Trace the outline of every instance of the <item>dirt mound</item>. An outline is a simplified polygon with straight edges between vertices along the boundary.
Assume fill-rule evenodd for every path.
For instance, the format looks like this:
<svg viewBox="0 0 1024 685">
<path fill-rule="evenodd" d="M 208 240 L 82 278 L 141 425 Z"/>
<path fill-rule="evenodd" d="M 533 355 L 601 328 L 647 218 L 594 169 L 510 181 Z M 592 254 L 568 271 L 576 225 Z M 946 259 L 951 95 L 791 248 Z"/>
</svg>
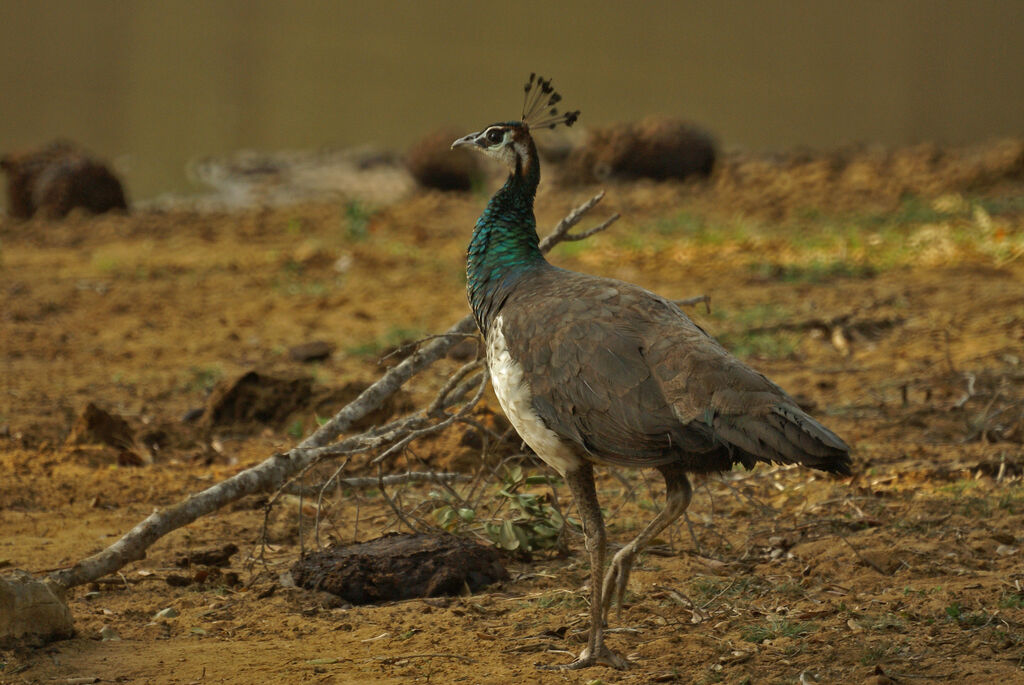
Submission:
<svg viewBox="0 0 1024 685">
<path fill-rule="evenodd" d="M 1024 179 L 1024 139 L 1008 139 L 989 144 L 958 148 L 943 148 L 930 143 L 906 147 L 854 146 L 821 153 L 806 151 L 769 155 L 731 154 L 723 158 L 712 177 L 710 190 L 714 203 L 752 214 L 766 214 L 776 217 L 811 208 L 830 211 L 862 211 L 866 208 L 894 208 L 906 196 L 934 197 L 945 193 L 979 191 L 1001 182 Z"/>
<path fill-rule="evenodd" d="M 50 219 L 63 218 L 74 208 L 81 208 L 94 213 L 101 213 L 116 209 L 127 209 L 125 194 L 120 180 L 105 164 L 95 159 L 75 144 L 67 141 L 56 141 L 42 148 L 8 154 L 0 159 L 0 168 L 8 174 L 8 211 L 12 217 L 26 219 L 38 213 Z"/>
<path fill-rule="evenodd" d="M 636 122 L 624 122 L 590 130 L 584 143 L 575 149 L 566 160 L 562 180 L 567 183 L 590 183 L 618 179 L 625 180 L 643 178 L 658 180 L 707 177 L 714 167 L 717 154 L 715 144 L 710 134 L 691 123 L 669 117 L 652 117 Z"/>
<path fill-rule="evenodd" d="M 410 147 L 406 155 L 405 163 L 410 173 L 422 187 L 448 191 L 469 191 L 475 183 L 479 183 L 483 176 L 478 158 L 474 153 L 464 148 L 452 150 L 451 146 L 453 142 L 464 134 L 453 128 L 443 128 L 426 135 Z"/>
</svg>

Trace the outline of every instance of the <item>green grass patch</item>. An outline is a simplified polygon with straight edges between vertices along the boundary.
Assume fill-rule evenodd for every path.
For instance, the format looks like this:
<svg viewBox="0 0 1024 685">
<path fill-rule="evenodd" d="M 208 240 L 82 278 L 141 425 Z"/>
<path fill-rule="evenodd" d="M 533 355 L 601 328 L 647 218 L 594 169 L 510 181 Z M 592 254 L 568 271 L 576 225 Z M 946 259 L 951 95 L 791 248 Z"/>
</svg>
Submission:
<svg viewBox="0 0 1024 685">
<path fill-rule="evenodd" d="M 734 355 L 741 358 L 782 359 L 793 356 L 799 347 L 800 336 L 792 332 L 760 332 L 749 334 L 725 334 L 719 337 L 719 341 Z"/>
<path fill-rule="evenodd" d="M 385 334 L 374 339 L 346 347 L 345 352 L 350 356 L 378 356 L 387 350 L 399 347 L 424 337 L 426 333 L 420 328 L 391 327 Z"/>
<path fill-rule="evenodd" d="M 369 235 L 369 228 L 370 222 L 373 216 L 373 212 L 364 204 L 357 200 L 354 200 L 346 204 L 344 211 L 344 232 L 347 238 L 354 242 L 360 242 L 366 240 Z"/>
<path fill-rule="evenodd" d="M 814 624 L 805 622 L 796 622 L 780 617 L 770 617 L 765 624 L 747 626 L 742 631 L 743 640 L 757 644 L 761 643 L 766 640 L 771 640 L 783 637 L 795 638 L 805 636 L 818 629 Z"/>
<path fill-rule="evenodd" d="M 1008 592 L 1004 591 L 999 602 L 999 607 L 1007 609 L 1024 609 L 1024 593 L 1016 592 Z"/>
<path fill-rule="evenodd" d="M 224 371 L 221 366 L 216 364 L 207 366 L 194 366 L 189 368 L 181 385 L 182 391 L 193 393 L 208 394 L 212 389 L 224 376 Z"/>
</svg>

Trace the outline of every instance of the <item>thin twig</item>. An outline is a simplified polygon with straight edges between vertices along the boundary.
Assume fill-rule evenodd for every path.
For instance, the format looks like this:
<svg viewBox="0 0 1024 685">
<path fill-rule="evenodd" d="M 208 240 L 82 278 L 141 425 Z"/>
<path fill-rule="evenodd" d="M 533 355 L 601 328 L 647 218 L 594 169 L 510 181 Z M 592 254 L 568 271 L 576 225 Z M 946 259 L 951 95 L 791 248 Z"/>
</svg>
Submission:
<svg viewBox="0 0 1024 685">
<path fill-rule="evenodd" d="M 362 452 L 392 443 L 384 452 L 390 454 L 407 446 L 411 440 L 430 432 L 422 412 L 389 424 L 387 430 L 374 429 L 335 444 L 336 439 L 355 423 L 377 409 L 412 377 L 445 356 L 456 343 L 474 331 L 475 323 L 472 315 L 467 315 L 438 337 L 420 347 L 392 368 L 293 449 L 272 455 L 262 462 L 164 509 L 158 509 L 105 549 L 78 562 L 74 566 L 52 572 L 48 579 L 65 589 L 93 581 L 144 557 L 147 549 L 163 536 L 247 495 L 274 490 L 324 457 Z M 599 193 L 575 209 L 555 226 L 555 230 L 541 242 L 540 248 L 546 252 L 557 243 L 567 239 L 568 230 L 602 199 L 604 193 Z M 477 394 L 469 404 L 440 423 L 448 425 L 465 414 L 479 399 L 486 385 L 486 378 L 482 377 Z M 601 231 L 612 222 L 605 221 Z"/>
<path fill-rule="evenodd" d="M 389 486 L 400 485 L 410 483 L 426 482 L 445 483 L 453 481 L 469 481 L 472 477 L 465 474 L 448 472 L 437 472 L 409 471 L 405 473 L 388 475 L 384 476 L 384 485 Z M 313 496 L 336 482 L 337 471 L 329 479 L 320 484 L 312 486 L 294 486 L 282 488 L 286 494 Z M 380 483 L 379 477 L 368 476 L 364 477 L 354 477 L 337 479 L 337 485 L 355 488 L 377 487 Z"/>
</svg>

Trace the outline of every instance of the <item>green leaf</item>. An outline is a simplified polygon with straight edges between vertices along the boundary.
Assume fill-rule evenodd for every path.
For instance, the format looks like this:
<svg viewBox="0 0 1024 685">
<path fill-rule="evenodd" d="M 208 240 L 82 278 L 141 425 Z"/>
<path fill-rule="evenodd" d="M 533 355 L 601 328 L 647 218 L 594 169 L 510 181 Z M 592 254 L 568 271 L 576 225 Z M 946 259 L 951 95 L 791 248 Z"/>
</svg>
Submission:
<svg viewBox="0 0 1024 685">
<path fill-rule="evenodd" d="M 522 547 L 525 551 L 530 551 L 534 548 L 524 529 L 519 526 L 513 525 L 512 528 L 513 532 L 519 543 L 518 547 Z"/>
<path fill-rule="evenodd" d="M 511 521 L 506 520 L 502 524 L 499 533 L 499 545 L 503 548 L 510 551 L 519 548 L 521 543 L 516 533 L 516 529 L 514 525 Z"/>
</svg>

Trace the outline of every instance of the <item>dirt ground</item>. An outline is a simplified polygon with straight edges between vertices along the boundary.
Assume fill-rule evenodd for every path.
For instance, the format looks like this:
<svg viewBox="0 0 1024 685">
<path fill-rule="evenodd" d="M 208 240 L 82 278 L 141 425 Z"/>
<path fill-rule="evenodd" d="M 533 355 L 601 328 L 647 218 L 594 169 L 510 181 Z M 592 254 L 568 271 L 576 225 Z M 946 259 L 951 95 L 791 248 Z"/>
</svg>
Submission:
<svg viewBox="0 0 1024 685">
<path fill-rule="evenodd" d="M 534 666 L 569 661 L 585 641 L 587 569 L 581 536 L 569 530 L 567 556 L 550 551 L 506 557 L 510 578 L 472 595 L 354 607 L 281 581 L 302 550 L 316 545 L 309 522 L 318 505 L 306 499 L 300 534 L 297 499 L 282 497 L 269 516 L 268 544 L 260 554 L 267 496 L 246 498 L 158 541 L 144 560 L 69 595 L 78 635 L 72 639 L 0 652 L 0 682 L 252 683 L 256 682 L 955 683 L 1024 682 L 1024 181 L 1020 175 L 895 192 L 891 167 L 876 185 L 772 195 L 734 175 L 701 184 L 610 181 L 592 224 L 614 211 L 624 215 L 606 234 L 557 248 L 550 259 L 561 266 L 630 280 L 675 299 L 708 294 L 712 309 L 689 308 L 697 322 L 789 391 L 854 447 L 854 477 L 841 480 L 799 469 L 759 467 L 701 481 L 684 523 L 637 562 L 621 617 L 611 621 L 608 643 L 634 663 L 628 671 L 549 672 Z M 221 213 L 175 209 L 93 217 L 77 213 L 60 222 L 0 220 L 0 333 L 3 380 L 0 421 L 0 565 L 44 574 L 104 548 L 148 515 L 295 444 L 326 410 L 307 407 L 274 424 L 201 427 L 188 420 L 216 384 L 250 371 L 311 378 L 317 390 L 371 382 L 382 372 L 377 358 L 390 347 L 446 328 L 465 314 L 463 249 L 487 195 L 416 192 L 388 205 L 349 200 Z M 323 501 L 321 543 L 366 540 L 401 527 L 376 489 L 355 489 Z M 650 519 L 664 494 L 660 482 L 641 473 L 600 473 L 599 489 L 615 544 L 623 544 Z M 388 468 L 475 470 L 481 447 L 463 426 L 414 447 Z M 134 437 L 122 446 L 67 441 L 88 403 L 125 418 Z M 539 225 L 547 228 L 597 189 L 544 185 L 537 202 Z M 407 403 L 425 403 L 460 362 L 446 360 L 409 383 Z M 222 570 L 176 565 L 180 556 L 233 542 L 241 549 Z M 401 501 L 427 520 L 439 502 L 437 485 L 403 487 Z M 294 362 L 289 347 L 326 340 L 335 350 L 324 362 Z M 495 499 L 503 483 L 491 478 L 482 487 Z M 572 516 L 567 490 L 558 486 L 562 507 Z M 526 461 L 526 473 L 546 474 L 543 465 Z M 485 539 L 473 521 L 457 528 Z"/>
</svg>

